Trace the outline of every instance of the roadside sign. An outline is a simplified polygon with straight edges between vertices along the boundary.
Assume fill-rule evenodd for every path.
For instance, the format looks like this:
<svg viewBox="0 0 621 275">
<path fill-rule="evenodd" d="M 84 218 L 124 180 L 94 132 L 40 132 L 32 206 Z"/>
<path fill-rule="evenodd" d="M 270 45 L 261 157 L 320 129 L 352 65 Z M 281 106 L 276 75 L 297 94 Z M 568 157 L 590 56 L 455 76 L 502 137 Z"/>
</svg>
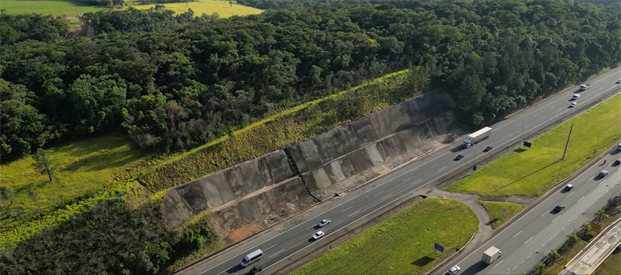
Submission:
<svg viewBox="0 0 621 275">
<path fill-rule="evenodd" d="M 502 210 L 502 214 L 503 216 L 506 215 L 506 210 L 504 207 Z"/>
<path fill-rule="evenodd" d="M 443 246 L 439 245 L 441 244 L 435 243 L 434 244 L 434 248 L 442 253 L 443 253 L 444 249 Z"/>
</svg>

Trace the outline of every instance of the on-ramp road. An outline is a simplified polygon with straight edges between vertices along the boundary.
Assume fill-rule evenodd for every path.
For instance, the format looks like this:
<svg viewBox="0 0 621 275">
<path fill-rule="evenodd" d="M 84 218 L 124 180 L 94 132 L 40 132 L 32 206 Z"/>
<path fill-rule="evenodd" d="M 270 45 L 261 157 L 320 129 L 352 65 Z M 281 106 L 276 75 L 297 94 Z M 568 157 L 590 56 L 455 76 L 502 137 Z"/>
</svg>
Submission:
<svg viewBox="0 0 621 275">
<path fill-rule="evenodd" d="M 621 155 L 617 149 L 604 158 L 607 163 L 602 165 L 603 160 L 589 168 L 569 183 L 575 187 L 570 191 L 564 190 L 554 193 L 508 227 L 464 258 L 455 260 L 444 266 L 447 269 L 455 263 L 462 268 L 462 275 L 477 274 L 519 274 L 530 271 L 534 267 L 552 250 L 559 248 L 571 233 L 579 230 L 582 224 L 591 220 L 595 211 L 602 208 L 613 195 L 619 195 L 621 174 L 618 165 L 611 165 Z M 481 262 L 483 252 L 492 245 L 501 250 L 502 256 L 490 265 Z M 557 204 L 563 204 L 567 208 L 557 213 L 552 211 Z M 608 170 L 610 174 L 602 178 L 596 177 L 601 170 Z M 444 272 L 447 270 L 439 269 L 437 273 Z"/>
<path fill-rule="evenodd" d="M 466 157 L 459 161 L 453 160 L 457 153 L 450 152 L 458 143 L 446 147 L 418 161 L 403 166 L 389 174 L 368 184 L 366 188 L 361 188 L 338 200 L 333 201 L 330 208 L 317 207 L 306 212 L 302 216 L 311 217 L 282 232 L 271 230 L 259 236 L 180 271 L 176 274 L 247 274 L 254 265 L 241 269 L 240 262 L 247 254 L 257 249 L 263 250 L 264 255 L 258 264 L 266 268 L 284 259 L 305 247 L 323 240 L 311 241 L 311 237 L 317 230 L 313 227 L 322 219 L 331 219 L 332 223 L 324 227 L 324 239 L 354 221 L 371 216 L 383 207 L 400 198 L 423 187 L 431 181 L 460 168 L 472 165 L 474 159 L 482 157 L 484 147 L 490 145 L 499 148 L 506 144 L 519 140 L 521 134 L 540 129 L 562 116 L 579 112 L 579 109 L 569 107 L 571 95 L 578 89 L 574 87 L 551 97 L 544 101 L 491 126 L 493 131 L 490 137 L 477 145 L 458 152 Z M 621 86 L 615 83 L 621 76 L 621 69 L 616 69 L 589 81 L 592 85 L 589 90 L 582 92 L 578 103 L 578 107 L 595 101 L 612 93 L 617 93 Z"/>
</svg>

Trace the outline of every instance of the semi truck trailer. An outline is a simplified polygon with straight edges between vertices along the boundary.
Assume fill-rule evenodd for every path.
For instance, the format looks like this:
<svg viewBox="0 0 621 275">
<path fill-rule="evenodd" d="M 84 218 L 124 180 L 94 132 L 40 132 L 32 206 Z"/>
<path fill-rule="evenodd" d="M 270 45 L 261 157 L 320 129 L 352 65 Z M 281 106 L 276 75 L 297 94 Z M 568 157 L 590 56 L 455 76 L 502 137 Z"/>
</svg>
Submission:
<svg viewBox="0 0 621 275">
<path fill-rule="evenodd" d="M 492 131 L 492 128 L 488 127 L 486 127 L 482 129 L 469 135 L 464 141 L 463 146 L 465 147 L 469 147 L 487 138 L 491 135 Z"/>
</svg>

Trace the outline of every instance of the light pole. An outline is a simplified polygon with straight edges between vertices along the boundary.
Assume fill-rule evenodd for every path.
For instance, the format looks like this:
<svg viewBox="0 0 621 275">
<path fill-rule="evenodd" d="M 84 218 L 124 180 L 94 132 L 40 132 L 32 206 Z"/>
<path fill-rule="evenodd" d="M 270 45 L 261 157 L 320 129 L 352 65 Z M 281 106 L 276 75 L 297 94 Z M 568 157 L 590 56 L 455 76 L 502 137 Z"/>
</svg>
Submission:
<svg viewBox="0 0 621 275">
<path fill-rule="evenodd" d="M 523 137 L 524 125 L 525 127 L 524 123 L 520 122 L 522 121 L 516 121 L 522 125 L 522 127 L 520 135 L 520 141 L 523 141 Z"/>
<path fill-rule="evenodd" d="M 571 225 L 573 228 L 573 234 L 575 234 L 576 230 L 575 226 L 569 221 L 566 222 Z"/>
<path fill-rule="evenodd" d="M 597 147 L 598 145 L 599 139 L 603 130 L 606 126 L 604 126 L 600 129 L 597 140 L 593 153 L 595 155 L 597 151 Z"/>
<path fill-rule="evenodd" d="M 474 151 L 475 149 L 474 156 L 472 163 L 472 171 L 474 171 L 474 166 L 475 168 L 476 162 L 477 153 L 476 142 L 474 145 L 473 143 Z"/>
<path fill-rule="evenodd" d="M 508 272 L 507 275 L 509 275 L 511 272 L 509 268 L 507 268 Z"/>
</svg>

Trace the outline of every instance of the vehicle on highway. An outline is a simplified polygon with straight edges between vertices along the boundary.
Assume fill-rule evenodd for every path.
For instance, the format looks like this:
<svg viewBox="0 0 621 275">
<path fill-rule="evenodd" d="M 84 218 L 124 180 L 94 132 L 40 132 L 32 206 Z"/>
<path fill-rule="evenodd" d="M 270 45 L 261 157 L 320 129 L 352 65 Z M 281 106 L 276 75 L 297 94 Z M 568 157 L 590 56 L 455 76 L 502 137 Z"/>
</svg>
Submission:
<svg viewBox="0 0 621 275">
<path fill-rule="evenodd" d="M 565 190 L 568 191 L 572 190 L 574 187 L 572 184 L 568 184 L 565 186 Z"/>
<path fill-rule="evenodd" d="M 620 142 L 617 148 L 617 149 L 621 151 L 621 144 Z"/>
<path fill-rule="evenodd" d="M 323 231 L 320 231 L 316 232 L 315 235 L 314 233 L 312 237 L 315 241 L 316 240 L 324 236 L 326 234 Z"/>
<path fill-rule="evenodd" d="M 620 165 L 621 163 L 621 159 L 618 159 L 614 161 L 613 164 L 614 165 Z"/>
<path fill-rule="evenodd" d="M 261 266 L 256 266 L 252 268 L 249 274 L 251 275 L 255 275 L 259 273 L 259 272 L 263 270 L 263 267 Z"/>
<path fill-rule="evenodd" d="M 572 96 L 572 100 L 576 100 L 579 99 L 580 95 L 579 94 L 575 94 Z"/>
<path fill-rule="evenodd" d="M 580 86 L 580 90 L 583 91 L 584 91 L 590 88 L 591 86 L 591 84 L 584 84 Z"/>
<path fill-rule="evenodd" d="M 497 248 L 493 246 L 489 248 L 483 253 L 482 260 L 483 262 L 489 265 L 490 264 L 494 262 L 494 261 L 502 256 L 502 252 Z"/>
<path fill-rule="evenodd" d="M 452 267 L 444 274 L 447 275 L 454 275 L 460 272 L 461 268 L 458 266 L 456 265 Z"/>
<path fill-rule="evenodd" d="M 332 221 L 328 219 L 323 219 L 318 225 L 319 228 L 321 228 L 330 223 Z"/>
<path fill-rule="evenodd" d="M 460 154 L 458 155 L 453 159 L 456 161 L 463 159 L 464 157 L 464 156 Z"/>
<path fill-rule="evenodd" d="M 474 145 L 490 136 L 492 132 L 492 128 L 488 127 L 484 127 L 484 128 L 475 132 L 471 134 L 465 139 L 463 143 L 463 147 L 466 148 Z"/>
<path fill-rule="evenodd" d="M 578 104 L 576 102 L 572 102 L 569 107 L 572 108 L 576 106 Z"/>
<path fill-rule="evenodd" d="M 621 79 L 618 79 L 616 83 L 617 84 L 621 84 Z"/>
<path fill-rule="evenodd" d="M 610 173 L 606 170 L 602 170 L 598 175 L 598 177 L 602 178 L 608 175 Z"/>
<path fill-rule="evenodd" d="M 246 267 L 252 263 L 258 261 L 263 255 L 263 254 L 262 250 L 258 249 L 257 249 L 246 256 L 242 261 L 240 265 L 245 268 Z"/>
<path fill-rule="evenodd" d="M 565 205 L 561 204 L 557 205 L 556 205 L 554 209 L 555 212 L 559 212 L 563 210 L 565 207 Z"/>
<path fill-rule="evenodd" d="M 493 148 L 493 146 L 489 145 L 491 146 L 487 146 L 484 150 L 484 152 L 488 152 L 492 150 Z"/>
</svg>

